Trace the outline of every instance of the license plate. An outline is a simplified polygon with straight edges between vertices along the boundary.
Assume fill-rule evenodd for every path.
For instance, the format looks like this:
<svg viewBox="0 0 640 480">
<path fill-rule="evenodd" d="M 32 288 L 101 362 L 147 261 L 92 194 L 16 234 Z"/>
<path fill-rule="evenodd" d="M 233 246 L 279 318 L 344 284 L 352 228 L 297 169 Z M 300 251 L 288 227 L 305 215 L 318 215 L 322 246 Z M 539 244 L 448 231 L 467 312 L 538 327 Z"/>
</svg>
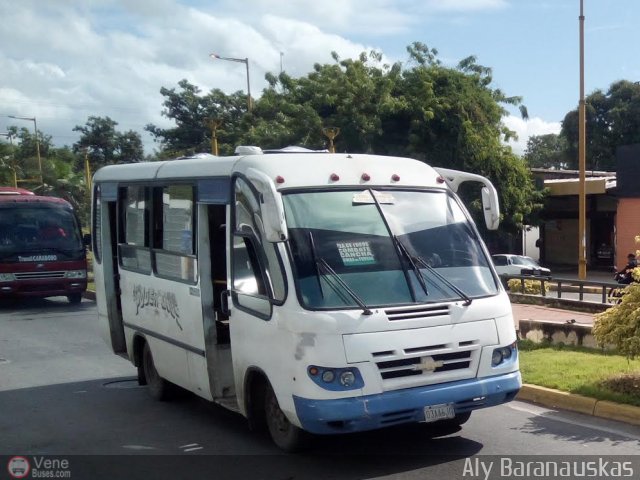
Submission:
<svg viewBox="0 0 640 480">
<path fill-rule="evenodd" d="M 441 405 L 436 405 L 424 407 L 425 422 L 434 422 L 440 420 L 449 419 L 454 418 L 455 414 L 455 410 L 453 404 L 439 404 Z"/>
</svg>

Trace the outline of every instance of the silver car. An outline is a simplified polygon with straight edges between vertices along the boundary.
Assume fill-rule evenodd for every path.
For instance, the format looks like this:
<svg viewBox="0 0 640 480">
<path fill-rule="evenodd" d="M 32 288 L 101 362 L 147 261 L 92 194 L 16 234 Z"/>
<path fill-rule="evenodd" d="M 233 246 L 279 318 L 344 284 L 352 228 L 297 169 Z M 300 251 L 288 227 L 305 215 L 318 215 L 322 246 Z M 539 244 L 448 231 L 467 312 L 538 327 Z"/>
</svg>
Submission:
<svg viewBox="0 0 640 480">
<path fill-rule="evenodd" d="M 501 275 L 528 275 L 538 277 L 550 277 L 551 273 L 550 269 L 540 266 L 536 261 L 529 257 L 525 256 L 509 254 L 497 254 L 491 256 L 494 263 L 497 273 Z"/>
</svg>

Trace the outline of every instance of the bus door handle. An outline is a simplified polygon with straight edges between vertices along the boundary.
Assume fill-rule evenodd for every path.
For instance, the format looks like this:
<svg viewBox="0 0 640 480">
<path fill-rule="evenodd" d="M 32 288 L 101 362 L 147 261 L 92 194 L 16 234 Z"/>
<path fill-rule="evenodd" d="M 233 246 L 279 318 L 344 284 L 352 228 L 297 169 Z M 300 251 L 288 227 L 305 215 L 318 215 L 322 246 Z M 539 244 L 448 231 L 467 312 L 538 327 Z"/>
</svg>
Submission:
<svg viewBox="0 0 640 480">
<path fill-rule="evenodd" d="M 225 290 L 221 292 L 220 299 L 220 308 L 221 312 L 223 315 L 228 317 L 230 314 L 229 302 L 230 294 L 231 293 L 229 290 Z"/>
</svg>

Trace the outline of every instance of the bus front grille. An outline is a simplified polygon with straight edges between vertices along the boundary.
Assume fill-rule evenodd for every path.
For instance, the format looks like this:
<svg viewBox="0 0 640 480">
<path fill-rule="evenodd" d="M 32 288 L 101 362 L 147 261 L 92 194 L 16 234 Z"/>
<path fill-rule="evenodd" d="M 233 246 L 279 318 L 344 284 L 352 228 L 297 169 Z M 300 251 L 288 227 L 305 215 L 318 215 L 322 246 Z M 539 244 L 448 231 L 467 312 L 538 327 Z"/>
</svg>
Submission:
<svg viewBox="0 0 640 480">
<path fill-rule="evenodd" d="M 62 271 L 41 271 L 39 272 L 22 272 L 14 274 L 17 280 L 28 280 L 49 279 L 64 278 L 66 272 Z"/>
<path fill-rule="evenodd" d="M 445 304 L 440 305 L 424 306 L 410 308 L 387 309 L 385 312 L 389 321 L 405 320 L 424 319 L 434 317 L 449 316 L 449 305 Z"/>
<path fill-rule="evenodd" d="M 425 376 L 444 376 L 448 372 L 452 372 L 471 368 L 474 361 L 474 353 L 480 351 L 477 349 L 466 349 L 421 356 L 413 356 L 396 358 L 377 362 L 376 364 L 383 380 L 395 379 L 404 377 Z M 430 350 L 425 347 L 425 351 Z M 406 349 L 410 351 L 414 349 Z"/>
</svg>

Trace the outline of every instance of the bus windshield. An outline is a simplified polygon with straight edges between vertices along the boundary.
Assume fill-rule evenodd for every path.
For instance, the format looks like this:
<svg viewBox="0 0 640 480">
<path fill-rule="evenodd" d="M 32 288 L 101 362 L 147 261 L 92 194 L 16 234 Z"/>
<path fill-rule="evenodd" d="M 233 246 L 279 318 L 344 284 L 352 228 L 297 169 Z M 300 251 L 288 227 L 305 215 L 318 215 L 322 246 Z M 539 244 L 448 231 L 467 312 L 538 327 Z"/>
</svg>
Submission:
<svg viewBox="0 0 640 480">
<path fill-rule="evenodd" d="M 296 280 L 301 302 L 305 308 L 316 309 L 381 306 L 465 300 L 498 294 L 497 284 L 475 231 L 457 201 L 445 191 L 360 190 L 356 191 L 325 191 L 285 194 L 283 198 Z"/>
<path fill-rule="evenodd" d="M 0 208 L 0 259 L 13 260 L 17 257 L 39 254 L 48 254 L 53 258 L 63 259 L 83 249 L 82 241 L 78 224 L 72 212 L 64 208 L 31 206 L 21 207 Z"/>
</svg>

